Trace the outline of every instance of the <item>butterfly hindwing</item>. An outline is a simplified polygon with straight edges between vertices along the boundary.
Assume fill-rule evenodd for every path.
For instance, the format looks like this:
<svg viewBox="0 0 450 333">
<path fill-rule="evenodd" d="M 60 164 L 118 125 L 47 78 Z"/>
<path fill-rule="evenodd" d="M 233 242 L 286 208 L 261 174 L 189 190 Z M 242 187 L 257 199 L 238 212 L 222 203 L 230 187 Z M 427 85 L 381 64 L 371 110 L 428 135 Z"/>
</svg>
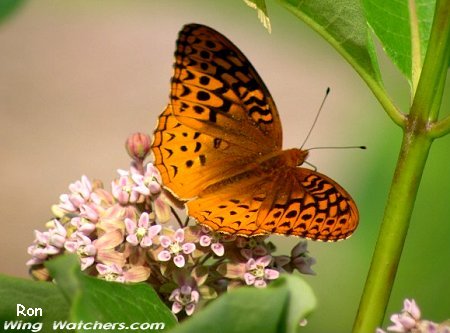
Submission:
<svg viewBox="0 0 450 333">
<path fill-rule="evenodd" d="M 257 223 L 261 228 L 273 233 L 292 235 L 315 240 L 334 241 L 349 237 L 357 227 L 359 218 L 358 210 L 351 196 L 338 184 L 327 176 L 306 168 L 290 168 L 278 179 L 265 207 L 270 213 L 265 216 L 259 216 L 264 220 Z"/>
<path fill-rule="evenodd" d="M 270 177 L 260 177 L 254 170 L 250 170 L 229 179 L 230 184 L 218 184 L 207 189 L 200 195 L 187 203 L 188 214 L 193 217 L 200 223 L 207 226 L 214 231 L 230 234 L 235 234 L 247 237 L 268 234 L 268 230 L 263 229 L 257 224 L 258 216 L 261 212 L 261 207 L 273 185 L 272 181 Z"/>
<path fill-rule="evenodd" d="M 298 236 L 309 239 L 324 241 L 335 241 L 347 238 L 351 235 L 358 225 L 358 211 L 349 194 L 338 184 L 324 175 L 308 169 L 293 167 L 285 167 L 276 171 L 266 178 L 252 177 L 252 174 L 257 175 L 256 170 L 249 171 L 240 182 L 235 181 L 228 185 L 206 193 L 188 203 L 188 213 L 201 223 L 216 231 L 244 236 L 253 236 L 273 233 Z"/>
</svg>

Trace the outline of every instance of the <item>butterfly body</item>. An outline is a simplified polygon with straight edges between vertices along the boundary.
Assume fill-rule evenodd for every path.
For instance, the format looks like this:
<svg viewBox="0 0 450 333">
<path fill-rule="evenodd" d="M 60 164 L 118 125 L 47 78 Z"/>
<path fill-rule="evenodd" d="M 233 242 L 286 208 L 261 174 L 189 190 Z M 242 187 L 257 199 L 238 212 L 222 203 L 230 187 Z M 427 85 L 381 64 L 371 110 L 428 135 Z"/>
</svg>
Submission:
<svg viewBox="0 0 450 333">
<path fill-rule="evenodd" d="M 174 74 L 171 85 L 170 104 L 160 116 L 152 147 L 156 166 L 160 172 L 165 186 L 179 198 L 186 201 L 188 213 L 200 223 L 220 232 L 250 237 L 273 233 L 299 236 L 315 240 L 332 241 L 347 238 L 358 225 L 358 213 L 355 203 L 347 192 L 333 180 L 317 172 L 300 166 L 308 156 L 308 150 L 294 149 L 282 150 L 282 135 L 281 124 L 275 104 L 268 90 L 254 68 L 240 50 L 225 37 L 211 28 L 195 24 L 185 25 L 180 34 L 175 55 Z"/>
<path fill-rule="evenodd" d="M 294 148 L 292 149 L 280 151 L 265 155 L 256 155 L 251 160 L 245 161 L 241 161 L 243 167 L 237 170 L 235 174 L 229 175 L 224 179 L 213 184 L 207 187 L 203 190 L 199 191 L 199 195 L 208 193 L 212 193 L 223 187 L 229 186 L 231 184 L 240 182 L 244 179 L 248 179 L 253 177 L 260 178 L 272 178 L 279 175 L 283 172 L 301 165 L 304 161 L 305 157 L 308 153 L 308 151 Z"/>
</svg>

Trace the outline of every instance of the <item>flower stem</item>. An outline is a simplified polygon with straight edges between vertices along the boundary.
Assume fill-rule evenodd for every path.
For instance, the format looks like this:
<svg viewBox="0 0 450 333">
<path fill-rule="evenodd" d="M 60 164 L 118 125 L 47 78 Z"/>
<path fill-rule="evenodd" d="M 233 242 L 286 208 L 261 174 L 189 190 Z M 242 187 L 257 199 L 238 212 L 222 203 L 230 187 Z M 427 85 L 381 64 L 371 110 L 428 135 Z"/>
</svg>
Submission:
<svg viewBox="0 0 450 333">
<path fill-rule="evenodd" d="M 445 117 L 445 118 L 438 122 L 432 127 L 431 132 L 431 133 L 435 139 L 436 138 L 446 135 L 450 133 L 450 116 Z"/>
<path fill-rule="evenodd" d="M 374 332 L 376 327 L 381 325 L 390 295 L 408 229 L 413 208 L 421 177 L 432 141 L 423 135 L 409 137 L 409 133 L 405 133 L 399 159 L 390 192 L 374 254 L 355 323 L 352 332 Z"/>
</svg>

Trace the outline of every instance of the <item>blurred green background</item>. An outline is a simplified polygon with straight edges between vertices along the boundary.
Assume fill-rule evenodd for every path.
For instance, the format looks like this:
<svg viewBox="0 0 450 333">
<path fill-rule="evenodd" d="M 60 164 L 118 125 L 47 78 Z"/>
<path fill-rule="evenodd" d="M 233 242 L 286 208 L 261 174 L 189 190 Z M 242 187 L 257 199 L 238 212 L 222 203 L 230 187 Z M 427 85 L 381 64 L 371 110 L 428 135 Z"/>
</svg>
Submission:
<svg viewBox="0 0 450 333">
<path fill-rule="evenodd" d="M 114 1 L 86 0 L 60 1 L 42 0 L 25 2 L 20 9 L 0 25 L 0 151 L 2 158 L 0 169 L 0 209 L 3 233 L 0 248 L 1 273 L 26 277 L 27 246 L 33 241 L 33 229 L 42 229 L 50 216 L 50 205 L 57 202 L 60 194 L 66 192 L 68 184 L 84 174 L 104 181 L 107 187 L 119 168 L 126 168 L 129 162 L 122 143 L 134 131 L 152 132 L 158 115 L 167 103 L 175 39 L 183 24 L 194 22 L 209 25 L 229 37 L 249 58 L 269 88 L 277 104 L 283 124 L 285 148 L 298 147 L 309 130 L 326 88 L 331 86 L 331 95 L 306 147 L 366 145 L 369 150 L 318 150 L 311 153 L 309 161 L 321 171 L 339 182 L 352 194 L 359 207 L 361 220 L 358 230 L 349 240 L 333 244 L 310 242 L 310 252 L 318 260 L 314 268 L 318 275 L 306 278 L 318 296 L 319 305 L 303 332 L 350 332 L 369 265 L 401 141 L 401 132 L 388 118 L 364 83 L 346 62 L 318 35 L 275 2 L 269 1 L 268 6 L 273 31 L 270 35 L 258 21 L 256 13 L 240 0 L 226 1 L 148 1 L 142 0 Z M 417 299 L 425 318 L 441 321 L 450 317 L 450 136 L 434 142 L 423 178 L 399 271 L 387 313 L 398 312 L 405 297 Z M 405 112 L 409 106 L 408 85 L 384 55 L 380 54 L 384 80 L 397 105 Z M 299 239 L 273 236 L 281 254 L 287 252 Z M 442 114 L 449 114 L 450 97 L 447 89 Z"/>
</svg>

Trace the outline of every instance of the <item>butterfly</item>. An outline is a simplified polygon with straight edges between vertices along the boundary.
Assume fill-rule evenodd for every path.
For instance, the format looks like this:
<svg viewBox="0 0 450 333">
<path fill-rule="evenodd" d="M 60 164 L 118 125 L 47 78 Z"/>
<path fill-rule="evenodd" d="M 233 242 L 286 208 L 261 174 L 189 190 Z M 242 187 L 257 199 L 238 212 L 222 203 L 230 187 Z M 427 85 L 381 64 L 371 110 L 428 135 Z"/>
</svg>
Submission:
<svg viewBox="0 0 450 333">
<path fill-rule="evenodd" d="M 198 24 L 188 24 L 180 31 L 176 46 L 174 72 L 171 82 L 170 103 L 159 118 L 152 145 L 154 163 L 161 175 L 164 186 L 178 198 L 186 202 L 188 214 L 200 223 L 214 231 L 248 237 L 271 234 L 294 235 L 314 240 L 335 241 L 349 237 L 357 227 L 359 218 L 357 207 L 350 195 L 335 181 L 320 173 L 300 166 L 308 156 L 308 150 L 294 149 L 282 150 L 282 131 L 280 119 L 276 106 L 266 86 L 247 58 L 233 43 L 220 33 L 206 26 Z"/>
</svg>

